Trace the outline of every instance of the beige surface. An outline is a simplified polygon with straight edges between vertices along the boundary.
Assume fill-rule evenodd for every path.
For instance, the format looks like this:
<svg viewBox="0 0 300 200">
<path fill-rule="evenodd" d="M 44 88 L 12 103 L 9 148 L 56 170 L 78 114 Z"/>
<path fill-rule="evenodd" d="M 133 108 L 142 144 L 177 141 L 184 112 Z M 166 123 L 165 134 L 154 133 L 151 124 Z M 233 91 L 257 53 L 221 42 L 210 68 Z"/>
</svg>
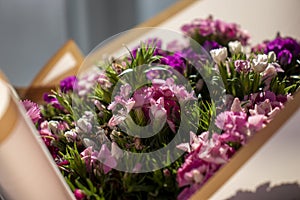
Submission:
<svg viewBox="0 0 300 200">
<path fill-rule="evenodd" d="M 184 23 L 189 22 L 193 19 L 199 17 L 205 18 L 211 14 L 216 18 L 229 22 L 234 22 L 240 24 L 242 28 L 248 30 L 252 37 L 252 43 L 254 44 L 259 43 L 266 39 L 273 39 L 279 30 L 284 35 L 292 36 L 300 39 L 300 28 L 299 24 L 300 18 L 300 14 L 299 10 L 300 4 L 300 0 L 253 0 L 249 1 L 243 0 L 199 0 L 174 16 L 160 23 L 159 27 L 164 27 L 179 31 L 181 26 Z"/>
<path fill-rule="evenodd" d="M 27 200 L 68 200 L 75 199 L 72 193 L 63 178 L 31 121 L 25 114 L 25 110 L 20 106 L 18 100 L 7 84 L 0 80 L 0 91 L 1 95 L 0 102 L 1 113 L 0 118 L 0 123 L 1 127 L 0 132 L 0 181 L 1 189 L 4 190 L 7 199 L 14 200 L 18 200 L 22 199 Z"/>
</svg>

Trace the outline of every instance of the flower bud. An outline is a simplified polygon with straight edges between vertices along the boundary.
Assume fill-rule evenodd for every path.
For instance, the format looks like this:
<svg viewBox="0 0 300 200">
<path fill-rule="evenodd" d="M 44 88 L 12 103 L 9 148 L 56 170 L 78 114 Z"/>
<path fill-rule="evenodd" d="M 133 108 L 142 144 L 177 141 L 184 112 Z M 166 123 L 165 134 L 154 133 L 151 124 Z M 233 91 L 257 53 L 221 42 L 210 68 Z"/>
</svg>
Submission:
<svg viewBox="0 0 300 200">
<path fill-rule="evenodd" d="M 268 61 L 271 63 L 276 61 L 276 55 L 274 51 L 270 51 L 268 54 Z"/>
<path fill-rule="evenodd" d="M 228 55 L 227 52 L 227 48 L 225 47 L 217 49 L 215 49 L 211 50 L 210 53 L 215 63 L 220 64 L 220 63 L 225 61 Z"/>
<path fill-rule="evenodd" d="M 84 191 L 83 191 L 79 189 L 75 189 L 74 194 L 74 195 L 76 198 L 76 200 L 83 200 L 84 199 L 86 195 L 85 195 Z"/>
<path fill-rule="evenodd" d="M 235 55 L 241 53 L 243 48 L 241 42 L 239 41 L 232 41 L 234 42 L 229 42 L 228 44 L 230 53 L 233 55 Z"/>
</svg>

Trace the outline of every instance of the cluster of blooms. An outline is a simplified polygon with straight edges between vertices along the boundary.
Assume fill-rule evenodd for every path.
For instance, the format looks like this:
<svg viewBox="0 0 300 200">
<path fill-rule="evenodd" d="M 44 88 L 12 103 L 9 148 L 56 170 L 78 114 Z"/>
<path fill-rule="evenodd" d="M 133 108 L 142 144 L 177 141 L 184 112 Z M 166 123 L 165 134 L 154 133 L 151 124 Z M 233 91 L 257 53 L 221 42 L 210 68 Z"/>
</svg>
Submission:
<svg viewBox="0 0 300 200">
<path fill-rule="evenodd" d="M 300 45 L 295 39 L 279 37 L 272 41 L 267 41 L 253 48 L 251 53 L 246 54 L 243 49 L 248 43 L 249 35 L 236 24 L 228 23 L 208 17 L 207 19 L 197 19 L 182 27 L 184 34 L 194 39 L 209 52 L 215 64 L 208 63 L 202 68 L 208 68 L 207 74 L 212 80 L 219 79 L 223 81 L 227 97 L 223 111 L 214 116 L 215 105 L 213 99 L 206 98 L 212 91 L 208 91 L 202 76 L 193 67 L 193 62 L 204 61 L 207 57 L 193 49 L 193 45 L 169 44 L 169 51 L 162 50 L 162 41 L 156 38 L 145 42 L 154 46 L 145 45 L 142 51 L 138 48 L 133 50 L 130 57 L 126 57 L 108 64 L 106 70 L 93 69 L 80 78 L 73 76 L 62 80 L 58 91 L 44 95 L 46 104 L 41 107 L 27 100 L 22 101 L 27 113 L 35 124 L 54 159 L 60 168 L 78 200 L 89 199 L 112 199 L 116 198 L 129 199 L 138 197 L 142 199 L 153 198 L 169 198 L 188 199 L 208 181 L 240 148 L 244 146 L 251 137 L 267 125 L 292 97 L 293 93 L 299 88 L 300 82 L 294 78 L 299 72 Z M 185 130 L 190 136 L 190 142 L 180 144 L 176 147 L 186 152 L 179 159 L 163 168 L 149 173 L 129 173 L 115 170 L 122 156 L 121 149 L 137 152 L 150 152 L 166 144 L 175 136 L 181 122 L 182 106 L 192 100 L 196 106 L 184 114 L 193 116 L 200 112 L 206 123 L 195 124 L 197 131 Z M 148 80 L 143 86 L 131 85 L 119 79 L 130 71 L 142 69 L 139 65 L 153 66 L 153 64 L 161 66 L 166 65 L 177 71 L 172 77 L 160 76 L 159 72 L 151 69 L 138 75 Z M 159 133 L 159 140 L 153 137 L 146 139 L 136 137 L 129 134 L 132 122 L 142 126 L 166 123 Z M 193 88 L 189 89 L 176 80 L 176 73 L 186 78 Z M 213 129 L 208 128 L 211 119 L 215 119 Z M 212 70 L 219 72 L 219 77 L 213 77 Z M 136 166 L 136 172 L 142 166 Z M 175 52 L 170 52 L 171 47 Z"/>
<path fill-rule="evenodd" d="M 265 41 L 261 44 L 259 44 L 251 49 L 254 52 L 262 52 L 266 53 L 270 52 L 274 52 L 278 58 L 279 63 L 284 69 L 287 66 L 291 64 L 295 64 L 297 59 L 299 58 L 300 50 L 300 44 L 294 39 L 290 37 L 281 37 L 279 34 L 274 40 L 270 41 Z"/>
<path fill-rule="evenodd" d="M 133 93 L 132 98 L 130 98 L 132 91 L 131 85 L 127 84 L 121 86 L 119 95 L 115 96 L 113 101 L 108 107 L 114 114 L 107 124 L 112 127 L 117 125 L 124 121 L 132 109 L 141 109 L 143 112 L 145 118 L 149 121 L 149 118 L 151 122 L 158 121 L 162 121 L 166 120 L 169 126 L 174 133 L 176 132 L 175 128 L 175 124 L 177 120 L 180 116 L 180 108 L 178 102 L 180 103 L 185 101 L 196 100 L 194 96 L 194 92 L 188 92 L 185 87 L 176 85 L 171 77 L 166 80 L 158 79 L 152 79 L 152 87 L 143 87 L 137 90 Z M 118 105 L 121 105 L 121 109 L 116 110 Z"/>
<path fill-rule="evenodd" d="M 204 46 L 211 46 L 215 47 L 219 45 L 225 46 L 231 41 L 240 41 L 243 45 L 247 45 L 250 37 L 246 30 L 240 29 L 239 25 L 235 23 L 228 23 L 221 20 L 214 20 L 212 16 L 210 16 L 206 19 L 195 19 L 190 23 L 183 25 L 181 29 L 183 33 L 192 38 Z"/>
<path fill-rule="evenodd" d="M 187 199 L 200 188 L 204 185 L 209 178 L 223 165 L 227 163 L 237 150 L 241 146 L 245 145 L 248 139 L 254 134 L 264 127 L 283 107 L 283 103 L 285 103 L 290 96 L 281 96 L 276 97 L 275 93 L 267 92 L 265 93 L 261 93 L 262 97 L 260 98 L 253 98 L 253 96 L 257 96 L 258 94 L 251 96 L 250 104 L 255 108 L 247 110 L 241 107 L 241 103 L 239 99 L 235 98 L 231 106 L 231 110 L 220 113 L 217 117 L 215 122 L 216 126 L 222 130 L 222 134 L 212 133 L 211 139 L 209 139 L 209 132 L 205 132 L 198 136 L 191 132 L 191 139 L 190 143 L 178 145 L 179 148 L 188 152 L 188 153 L 183 164 L 179 169 L 177 175 L 178 186 L 186 188 L 179 194 L 178 199 Z"/>
</svg>

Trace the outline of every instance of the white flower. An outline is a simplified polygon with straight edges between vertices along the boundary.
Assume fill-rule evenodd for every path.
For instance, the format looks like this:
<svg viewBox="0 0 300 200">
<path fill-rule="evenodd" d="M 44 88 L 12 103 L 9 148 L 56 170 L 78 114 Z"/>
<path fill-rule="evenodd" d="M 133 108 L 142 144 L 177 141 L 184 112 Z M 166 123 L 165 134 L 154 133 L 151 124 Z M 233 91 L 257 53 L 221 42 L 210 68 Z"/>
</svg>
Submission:
<svg viewBox="0 0 300 200">
<path fill-rule="evenodd" d="M 270 51 L 268 54 L 268 59 L 270 63 L 271 61 L 271 63 L 276 61 L 276 55 L 274 51 Z"/>
<path fill-rule="evenodd" d="M 58 121 L 54 121 L 52 120 L 48 122 L 48 126 L 53 133 L 56 133 L 58 129 L 59 123 Z"/>
<path fill-rule="evenodd" d="M 277 74 L 277 72 L 275 66 L 271 64 L 268 64 L 266 69 L 265 70 L 263 74 L 264 74 L 264 77 L 271 77 L 272 78 L 276 76 Z"/>
<path fill-rule="evenodd" d="M 111 153 L 114 158 L 119 159 L 123 157 L 123 155 L 124 157 L 123 152 L 118 145 L 114 142 L 112 142 L 111 149 Z"/>
<path fill-rule="evenodd" d="M 242 52 L 243 48 L 241 42 L 239 41 L 233 41 L 232 43 L 232 41 L 228 43 L 230 53 L 234 55 L 234 54 L 238 54 Z"/>
<path fill-rule="evenodd" d="M 252 60 L 252 65 L 253 63 L 252 67 L 254 71 L 259 73 L 264 71 L 268 65 L 268 56 L 265 54 L 258 54 L 257 57 Z"/>
<path fill-rule="evenodd" d="M 72 142 L 76 141 L 77 135 L 75 131 L 73 130 L 68 130 L 70 131 L 66 131 L 64 134 L 64 135 L 66 138 L 68 142 Z"/>
<path fill-rule="evenodd" d="M 227 48 L 225 47 L 217 49 L 215 49 L 211 50 L 210 53 L 215 63 L 220 64 L 220 63 L 225 61 L 228 55 L 227 52 Z"/>
</svg>

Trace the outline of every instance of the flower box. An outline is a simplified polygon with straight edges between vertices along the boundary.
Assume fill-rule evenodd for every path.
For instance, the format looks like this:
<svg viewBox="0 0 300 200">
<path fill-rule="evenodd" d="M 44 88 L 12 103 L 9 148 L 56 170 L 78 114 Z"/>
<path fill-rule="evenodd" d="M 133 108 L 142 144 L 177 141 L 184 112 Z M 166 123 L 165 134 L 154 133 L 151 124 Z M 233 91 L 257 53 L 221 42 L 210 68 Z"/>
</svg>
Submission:
<svg viewBox="0 0 300 200">
<path fill-rule="evenodd" d="M 190 47 L 186 45 L 177 33 L 161 28 L 147 28 L 128 31 L 97 48 L 89 54 L 76 73 L 77 77 L 70 77 L 61 81 L 59 88 L 46 98 L 48 105 L 43 107 L 41 119 L 32 113 L 36 106 L 26 106 L 44 141 L 77 199 L 89 199 L 116 198 L 121 190 L 123 199 L 140 198 L 149 198 L 208 199 L 242 199 L 260 198 L 267 199 L 272 197 L 297 198 L 299 194 L 299 186 L 300 178 L 297 174 L 300 163 L 296 153 L 298 137 L 296 131 L 299 126 L 296 122 L 299 115 L 299 93 L 295 93 L 299 83 L 295 77 L 299 76 L 299 43 L 292 38 L 280 37 L 253 49 L 251 53 L 245 53 L 241 44 L 247 44 L 248 35 L 233 23 L 228 23 L 210 17 L 190 22 L 192 13 L 200 9 L 210 8 L 215 1 L 191 1 L 191 6 L 186 1 L 182 1 L 166 12 L 159 15 L 147 24 L 178 29 L 178 21 L 183 21 L 186 25 L 181 31 L 198 42 L 190 40 Z M 181 142 L 166 151 L 158 151 L 176 139 L 178 134 Z M 91 74 L 85 74 L 93 64 L 99 67 L 100 71 L 91 70 Z M 160 45 L 160 40 L 156 37 L 161 37 L 164 43 L 171 44 L 167 48 Z M 246 17 L 238 19 L 249 24 L 253 22 Z M 101 62 L 104 54 L 108 54 L 113 57 Z M 184 10 L 174 15 L 182 5 L 186 6 Z M 160 131 L 158 137 L 150 134 L 156 130 Z M 285 172 L 287 162 L 291 163 L 288 172 Z M 231 13 L 223 10 L 215 14 Z M 161 16 L 169 16 L 168 20 L 162 20 Z M 127 50 L 122 50 L 123 44 L 127 45 Z M 153 158 L 151 152 L 159 152 Z M 45 77 L 35 79 L 43 82 Z M 280 49 L 273 48 L 280 43 Z M 294 100 L 289 100 L 292 92 Z M 177 43 L 170 43 L 175 38 Z M 284 31 L 284 25 L 279 29 Z M 198 43 L 204 46 L 198 48 Z M 287 66 L 294 67 L 292 71 Z M 178 151 L 183 148 L 186 152 Z"/>
</svg>

